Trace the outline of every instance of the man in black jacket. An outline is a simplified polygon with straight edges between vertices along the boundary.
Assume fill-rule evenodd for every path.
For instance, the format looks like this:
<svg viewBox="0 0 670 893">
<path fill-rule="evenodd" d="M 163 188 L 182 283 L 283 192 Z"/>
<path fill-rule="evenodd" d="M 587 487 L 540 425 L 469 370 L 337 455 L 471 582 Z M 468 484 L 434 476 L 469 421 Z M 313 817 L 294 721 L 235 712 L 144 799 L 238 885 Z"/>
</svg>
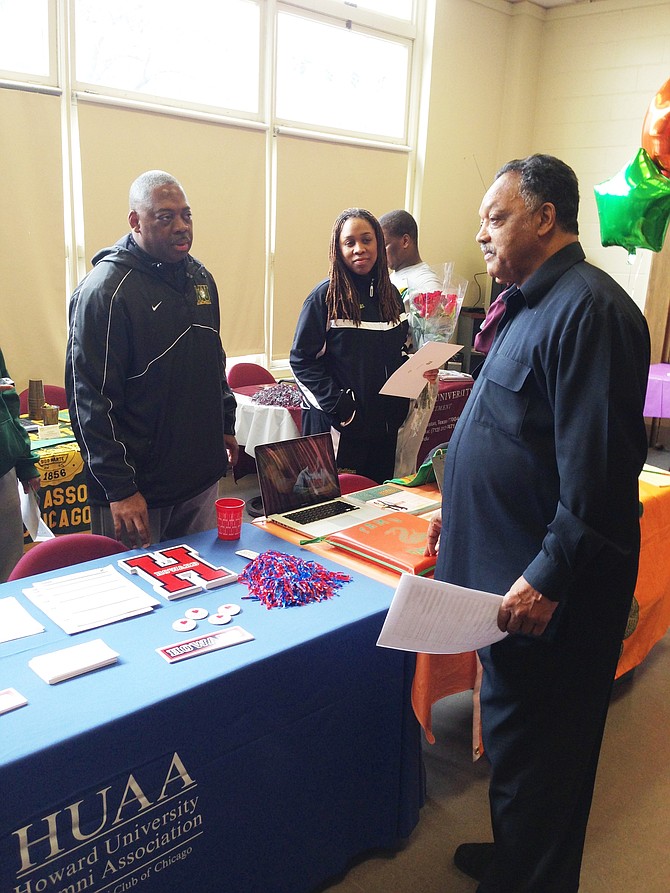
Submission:
<svg viewBox="0 0 670 893">
<path fill-rule="evenodd" d="M 148 171 L 138 177 L 130 188 L 129 234 L 94 257 L 93 268 L 74 291 L 70 305 L 70 322 L 65 375 L 72 425 L 85 462 L 93 532 L 114 536 L 130 546 L 143 546 L 214 527 L 217 484 L 239 452 L 234 435 L 235 401 L 225 375 L 225 354 L 221 345 L 218 294 L 212 275 L 190 253 L 193 234 L 191 210 L 178 180 L 163 171 Z"/>
</svg>

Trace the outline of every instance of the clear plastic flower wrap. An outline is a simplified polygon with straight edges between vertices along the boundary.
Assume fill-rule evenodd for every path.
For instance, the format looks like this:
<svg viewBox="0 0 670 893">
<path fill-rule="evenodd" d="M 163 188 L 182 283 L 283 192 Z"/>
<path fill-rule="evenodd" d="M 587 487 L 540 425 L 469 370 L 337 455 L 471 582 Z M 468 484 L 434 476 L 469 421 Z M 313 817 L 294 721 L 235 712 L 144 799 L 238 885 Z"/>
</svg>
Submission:
<svg viewBox="0 0 670 893">
<path fill-rule="evenodd" d="M 439 291 L 421 292 L 412 289 L 407 296 L 408 318 L 414 346 L 418 350 L 426 341 L 439 341 L 446 342 L 451 339 L 456 329 L 458 318 L 464 299 L 468 284 L 468 280 L 453 274 L 453 263 L 444 263 L 443 288 Z"/>
</svg>

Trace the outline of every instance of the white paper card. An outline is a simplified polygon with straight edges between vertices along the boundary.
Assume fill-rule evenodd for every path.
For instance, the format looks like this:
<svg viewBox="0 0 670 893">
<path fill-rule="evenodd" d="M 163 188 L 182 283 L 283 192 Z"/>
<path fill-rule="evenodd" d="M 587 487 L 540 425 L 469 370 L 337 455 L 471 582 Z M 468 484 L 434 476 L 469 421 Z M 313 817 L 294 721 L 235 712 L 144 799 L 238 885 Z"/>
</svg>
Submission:
<svg viewBox="0 0 670 893">
<path fill-rule="evenodd" d="M 18 487 L 19 499 L 23 523 L 31 538 L 35 542 L 43 541 L 55 537 L 55 535 L 41 518 L 40 509 L 36 494 L 32 489 L 27 493 L 24 491 L 22 482 L 18 481 Z"/>
<path fill-rule="evenodd" d="M 26 705 L 29 701 L 14 688 L 7 688 L 3 690 L 0 690 L 0 714 L 2 714 Z"/>
<path fill-rule="evenodd" d="M 209 632 L 155 649 L 169 663 L 174 663 L 216 650 L 254 640 L 254 636 L 241 626 L 235 626 L 222 630 Z"/>
<path fill-rule="evenodd" d="M 462 349 L 462 345 L 443 342 L 426 342 L 416 353 L 412 354 L 406 362 L 390 376 L 380 390 L 380 394 L 417 399 L 427 382 L 423 375 L 427 370 L 439 368 L 453 356 Z"/>
<path fill-rule="evenodd" d="M 412 575 L 402 574 L 377 643 L 381 646 L 416 652 L 454 654 L 472 651 L 498 641 L 508 635 L 497 628 L 497 614 L 503 596 Z"/>
<path fill-rule="evenodd" d="M 653 466 L 646 463 L 643 465 L 643 469 L 638 479 L 655 486 L 662 487 L 670 486 L 670 471 Z"/>
<path fill-rule="evenodd" d="M 4 642 L 33 635 L 44 631 L 44 626 L 34 619 L 15 597 L 11 596 L 0 599 L 0 642 Z"/>
</svg>

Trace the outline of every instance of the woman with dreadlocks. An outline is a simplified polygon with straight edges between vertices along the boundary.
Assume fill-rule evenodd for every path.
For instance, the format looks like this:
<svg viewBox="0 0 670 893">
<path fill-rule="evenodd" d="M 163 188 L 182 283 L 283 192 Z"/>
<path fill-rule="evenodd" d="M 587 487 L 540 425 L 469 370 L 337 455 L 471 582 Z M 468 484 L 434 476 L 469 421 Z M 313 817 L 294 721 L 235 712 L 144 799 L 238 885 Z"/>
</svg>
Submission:
<svg viewBox="0 0 670 893">
<path fill-rule="evenodd" d="M 330 276 L 315 287 L 305 301 L 299 316 L 290 357 L 291 368 L 303 397 L 302 434 L 307 435 L 336 429 L 339 433 L 337 462 L 339 470 L 361 474 L 380 482 L 393 476 L 397 433 L 408 411 L 408 399 L 380 395 L 379 390 L 386 380 L 405 360 L 408 325 L 399 292 L 390 282 L 385 255 L 383 234 L 378 220 L 366 209 L 352 208 L 342 212 L 334 223 L 329 250 Z"/>
</svg>

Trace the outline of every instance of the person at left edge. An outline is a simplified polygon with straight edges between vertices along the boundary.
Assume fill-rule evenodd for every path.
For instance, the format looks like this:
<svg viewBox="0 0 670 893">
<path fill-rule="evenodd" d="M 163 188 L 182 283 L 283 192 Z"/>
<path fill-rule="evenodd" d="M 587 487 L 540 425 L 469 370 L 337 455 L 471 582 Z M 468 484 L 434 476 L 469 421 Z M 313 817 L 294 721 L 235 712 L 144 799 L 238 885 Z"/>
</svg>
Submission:
<svg viewBox="0 0 670 893">
<path fill-rule="evenodd" d="M 28 434 L 19 422 L 19 398 L 13 385 L 9 382 L 0 387 L 0 583 L 5 582 L 23 553 L 23 526 L 17 481 L 21 481 L 24 492 L 35 491 L 40 488 L 40 473 L 36 466 L 38 458 L 31 450 Z M 0 377 L 9 378 L 3 355 L 0 349 Z"/>
<path fill-rule="evenodd" d="M 85 462 L 92 531 L 116 537 L 130 547 L 155 543 L 215 527 L 215 503 L 218 481 L 237 458 L 238 448 L 234 435 L 236 402 L 225 377 L 225 354 L 221 343 L 218 292 L 210 272 L 190 254 L 193 235 L 192 212 L 180 183 L 167 172 L 153 170 L 141 174 L 130 187 L 129 233 L 93 257 L 93 268 L 74 291 L 70 304 L 65 380 L 73 429 Z"/>
<path fill-rule="evenodd" d="M 333 225 L 329 250 L 330 269 L 328 278 L 316 285 L 305 301 L 299 316 L 290 357 L 291 368 L 303 397 L 302 434 L 307 435 L 335 429 L 338 433 L 337 464 L 340 470 L 354 472 L 380 482 L 393 477 L 397 434 L 407 414 L 408 399 L 378 394 L 387 379 L 407 358 L 408 324 L 399 291 L 390 283 L 381 225 L 368 210 L 352 207 L 342 212 Z M 437 375 L 437 370 L 432 370 L 424 376 Z"/>
</svg>

